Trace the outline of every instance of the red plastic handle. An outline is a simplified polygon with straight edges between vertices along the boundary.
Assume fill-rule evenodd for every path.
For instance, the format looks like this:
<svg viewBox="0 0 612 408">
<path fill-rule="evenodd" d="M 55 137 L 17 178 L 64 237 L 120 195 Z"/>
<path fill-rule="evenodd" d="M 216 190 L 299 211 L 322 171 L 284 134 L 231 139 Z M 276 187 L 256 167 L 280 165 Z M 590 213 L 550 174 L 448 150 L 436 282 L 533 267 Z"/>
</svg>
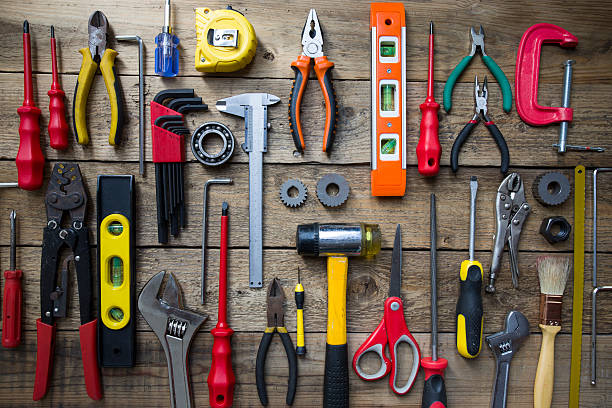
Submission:
<svg viewBox="0 0 612 408">
<path fill-rule="evenodd" d="M 93 320 L 80 326 L 79 330 L 82 360 L 84 373 L 85 382 L 87 393 L 92 400 L 100 400 L 102 397 L 102 392 L 100 378 L 100 371 L 98 365 L 97 332 L 97 319 Z"/>
<path fill-rule="evenodd" d="M 13 348 L 18 346 L 21 342 L 22 296 L 22 288 L 21 284 L 22 274 L 21 270 L 4 271 L 5 283 L 2 313 L 3 322 L 2 331 L 2 346 L 8 348 Z"/>
<path fill-rule="evenodd" d="M 231 337 L 234 332 L 230 327 L 222 327 L 221 323 L 216 326 L 211 332 L 214 337 L 214 341 L 212 351 L 212 362 L 210 371 L 207 380 L 209 391 L 209 403 L 211 407 L 231 407 L 233 403 L 233 398 L 235 382 L 235 377 L 232 366 L 231 353 Z"/>
<path fill-rule="evenodd" d="M 56 51 L 56 39 L 51 37 L 52 78 L 51 88 L 48 92 L 48 96 L 50 97 L 49 110 L 50 115 L 49 118 L 48 130 L 50 139 L 50 146 L 57 150 L 65 150 L 68 146 L 68 126 L 65 118 L 66 112 L 64 101 L 65 94 L 59 84 L 57 68 Z"/>
<path fill-rule="evenodd" d="M 439 128 L 438 111 L 441 106 L 432 99 L 428 97 L 424 103 L 419 106 L 422 113 L 422 117 L 420 125 L 420 136 L 416 151 L 418 162 L 418 170 L 421 175 L 426 176 L 436 176 L 439 172 L 441 152 L 441 147 L 438 135 Z"/>
<path fill-rule="evenodd" d="M 36 325 L 37 327 L 37 349 L 36 370 L 33 396 L 33 400 L 37 401 L 43 398 L 46 394 L 48 389 L 48 385 L 52 370 L 53 354 L 54 349 L 56 325 L 49 325 L 41 321 L 41 319 L 37 319 Z"/>
<path fill-rule="evenodd" d="M 43 176 L 44 159 L 40 145 L 40 134 L 39 119 L 41 112 L 34 104 L 33 99 L 32 74 L 30 43 L 30 37 L 28 33 L 23 33 L 23 39 L 24 61 L 24 99 L 23 104 L 17 111 L 20 117 L 20 124 L 19 128 L 20 142 L 19 148 L 16 159 L 16 164 L 18 172 L 18 183 L 20 188 L 27 190 L 36 190 L 42 186 Z"/>
</svg>

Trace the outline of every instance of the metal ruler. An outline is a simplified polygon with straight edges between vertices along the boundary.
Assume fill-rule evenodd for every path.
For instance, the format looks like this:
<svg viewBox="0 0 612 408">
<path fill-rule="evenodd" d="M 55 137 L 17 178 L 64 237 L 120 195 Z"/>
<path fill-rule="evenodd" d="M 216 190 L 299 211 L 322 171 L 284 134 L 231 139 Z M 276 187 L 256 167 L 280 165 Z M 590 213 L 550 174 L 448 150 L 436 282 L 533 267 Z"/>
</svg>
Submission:
<svg viewBox="0 0 612 408">
<path fill-rule="evenodd" d="M 574 181 L 574 252 L 573 256 L 574 262 L 573 271 L 574 275 L 573 290 L 572 321 L 572 335 L 571 358 L 569 408 L 579 408 L 579 402 L 582 338 L 583 303 L 584 283 L 584 234 L 585 212 L 585 188 L 586 171 L 584 166 L 580 165 L 575 168 Z"/>
</svg>

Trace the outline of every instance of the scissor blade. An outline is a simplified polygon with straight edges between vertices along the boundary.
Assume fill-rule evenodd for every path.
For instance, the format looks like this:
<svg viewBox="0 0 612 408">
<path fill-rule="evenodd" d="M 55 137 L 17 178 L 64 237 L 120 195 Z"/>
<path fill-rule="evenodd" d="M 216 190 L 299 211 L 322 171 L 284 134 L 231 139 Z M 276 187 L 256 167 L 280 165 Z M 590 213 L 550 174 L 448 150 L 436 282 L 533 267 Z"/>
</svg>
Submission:
<svg viewBox="0 0 612 408">
<path fill-rule="evenodd" d="M 392 255 L 391 275 L 390 280 L 389 297 L 400 297 L 401 283 L 402 257 L 402 252 L 401 231 L 400 224 L 398 224 L 396 229 L 396 233 L 394 241 L 394 245 Z"/>
</svg>

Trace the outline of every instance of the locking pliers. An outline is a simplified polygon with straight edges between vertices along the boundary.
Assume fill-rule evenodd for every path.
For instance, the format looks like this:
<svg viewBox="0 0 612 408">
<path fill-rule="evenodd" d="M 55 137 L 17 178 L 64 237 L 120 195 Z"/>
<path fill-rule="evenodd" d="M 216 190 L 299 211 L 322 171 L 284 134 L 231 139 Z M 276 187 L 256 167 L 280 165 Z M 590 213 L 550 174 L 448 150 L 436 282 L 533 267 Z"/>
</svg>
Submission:
<svg viewBox="0 0 612 408">
<path fill-rule="evenodd" d="M 485 288 L 487 293 L 495 293 L 495 279 L 500 268 L 503 252 L 506 242 L 508 243 L 512 276 L 513 286 L 518 289 L 519 266 L 518 268 L 518 250 L 519 240 L 523 225 L 531 210 L 530 206 L 526 201 L 523 182 L 521 176 L 517 173 L 512 173 L 504 179 L 498 189 L 496 201 L 496 221 L 497 227 L 494 239 L 494 245 L 489 278 L 489 283 Z"/>
</svg>

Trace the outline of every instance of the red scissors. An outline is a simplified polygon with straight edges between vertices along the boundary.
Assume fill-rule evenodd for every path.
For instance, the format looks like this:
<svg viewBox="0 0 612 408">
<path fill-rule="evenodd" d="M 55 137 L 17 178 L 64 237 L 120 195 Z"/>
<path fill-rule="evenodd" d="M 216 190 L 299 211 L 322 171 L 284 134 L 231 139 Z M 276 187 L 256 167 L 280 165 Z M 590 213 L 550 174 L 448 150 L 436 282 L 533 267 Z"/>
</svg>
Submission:
<svg viewBox="0 0 612 408">
<path fill-rule="evenodd" d="M 421 357 L 420 349 L 416 341 L 407 328 L 404 316 L 403 302 L 400 297 L 402 258 L 401 231 L 399 224 L 396 230 L 392 259 L 391 274 L 389 294 L 385 301 L 383 319 L 375 330 L 365 341 L 356 352 L 353 359 L 353 367 L 358 376 L 364 380 L 372 381 L 380 379 L 390 373 L 389 382 L 391 388 L 396 394 L 403 395 L 409 391 L 415 382 L 419 369 L 419 364 Z M 408 380 L 403 386 L 399 386 L 396 381 L 398 370 L 397 358 L 398 345 L 403 342 L 407 343 L 411 348 L 413 356 L 412 363 L 412 370 Z M 374 352 L 380 357 L 381 363 L 380 369 L 375 374 L 368 374 L 362 370 L 359 364 L 361 358 L 368 352 Z M 388 345 L 390 360 L 384 353 Z"/>
</svg>

